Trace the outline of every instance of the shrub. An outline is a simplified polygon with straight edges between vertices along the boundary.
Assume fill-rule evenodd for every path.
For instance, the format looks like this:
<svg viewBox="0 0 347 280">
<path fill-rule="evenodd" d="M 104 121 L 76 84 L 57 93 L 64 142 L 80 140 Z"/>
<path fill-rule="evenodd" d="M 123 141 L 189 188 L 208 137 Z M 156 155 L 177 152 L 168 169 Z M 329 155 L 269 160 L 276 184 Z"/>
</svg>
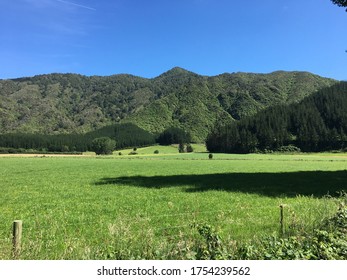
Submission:
<svg viewBox="0 0 347 280">
<path fill-rule="evenodd" d="M 5 154 L 9 153 L 8 148 L 2 148 L 1 146 L 0 151 L 1 154 Z"/>
<path fill-rule="evenodd" d="M 198 232 L 200 236 L 200 240 L 196 240 L 196 259 L 201 260 L 217 260 L 226 259 L 230 258 L 227 253 L 220 236 L 216 230 L 210 225 L 205 223 L 203 224 L 198 224 L 194 225 Z"/>
<path fill-rule="evenodd" d="M 186 148 L 186 152 L 189 153 L 193 152 L 194 151 L 193 147 L 189 144 L 187 144 Z"/>
<path fill-rule="evenodd" d="M 159 154 L 159 150 L 155 150 L 154 153 L 155 154 Z"/>
<path fill-rule="evenodd" d="M 213 154 L 211 152 L 208 157 L 209 159 L 213 159 Z"/>
<path fill-rule="evenodd" d="M 178 147 L 179 153 L 183 153 L 187 150 L 185 150 L 185 145 L 182 143 L 180 143 Z"/>
<path fill-rule="evenodd" d="M 116 145 L 116 141 L 108 137 L 99 137 L 101 138 L 96 138 L 92 141 L 91 148 L 97 155 L 103 154 L 104 155 L 112 154 L 113 150 L 114 150 Z"/>
<path fill-rule="evenodd" d="M 335 215 L 331 218 L 325 221 L 320 228 L 316 229 L 311 233 L 307 234 L 303 233 L 288 237 L 289 238 L 278 238 L 275 236 L 264 237 L 259 244 L 250 243 L 240 248 L 239 249 L 239 259 L 262 259 L 281 260 L 285 259 L 289 260 L 300 259 L 308 259 L 315 260 L 319 259 L 328 260 L 347 260 L 347 243 L 346 239 L 347 233 L 347 210 L 346 206 L 342 205 Z"/>
<path fill-rule="evenodd" d="M 297 153 L 301 152 L 301 149 L 293 145 L 290 145 L 286 146 L 282 146 L 276 150 L 279 152 L 290 153 Z"/>
</svg>

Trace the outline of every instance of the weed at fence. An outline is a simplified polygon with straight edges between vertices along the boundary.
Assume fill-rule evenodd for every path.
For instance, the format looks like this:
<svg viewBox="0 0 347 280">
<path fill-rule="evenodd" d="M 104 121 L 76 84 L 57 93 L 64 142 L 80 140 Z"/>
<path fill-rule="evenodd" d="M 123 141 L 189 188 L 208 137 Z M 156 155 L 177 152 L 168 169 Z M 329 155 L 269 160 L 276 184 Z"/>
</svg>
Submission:
<svg viewBox="0 0 347 280">
<path fill-rule="evenodd" d="M 87 244 L 81 239 L 77 238 L 77 233 L 84 229 L 78 224 L 64 225 L 70 227 L 75 226 L 76 234 L 76 239 L 54 240 L 54 235 L 45 237 L 51 228 L 46 225 L 37 225 L 37 240 L 25 240 L 21 254 L 15 257 L 27 259 L 35 252 L 39 254 L 43 251 L 57 250 L 56 246 L 63 246 L 62 255 L 56 255 L 54 258 L 75 259 L 77 254 L 79 259 L 192 259 L 205 260 L 228 259 L 347 259 L 347 208 L 342 202 L 339 209 L 332 217 L 324 219 L 319 228 L 308 231 L 303 231 L 299 228 L 293 228 L 284 235 L 266 235 L 251 242 L 236 242 L 231 238 L 223 238 L 215 227 L 203 220 L 196 219 L 195 213 L 181 213 L 169 215 L 161 215 L 149 217 L 142 215 L 130 221 L 125 218 L 119 218 L 116 222 L 105 225 L 94 223 L 86 223 L 85 226 L 94 226 L 103 230 L 98 235 L 98 240 L 93 244 Z M 150 224 L 152 219 L 190 214 L 193 219 L 185 224 L 164 227 L 152 228 Z M 282 211 L 278 214 L 285 227 L 290 228 L 293 222 L 289 215 L 287 220 Z M 226 217 L 220 210 L 215 217 Z"/>
<path fill-rule="evenodd" d="M 238 253 L 238 257 L 241 259 L 251 259 L 290 260 L 300 259 L 319 260 L 347 260 L 347 206 L 342 206 L 335 214 L 334 216 L 323 221 L 319 228 L 315 229 L 312 233 L 305 233 L 299 232 L 295 235 L 284 238 L 280 238 L 277 236 L 267 236 L 258 241 L 257 244 L 252 243 L 248 243 L 240 247 Z"/>
</svg>

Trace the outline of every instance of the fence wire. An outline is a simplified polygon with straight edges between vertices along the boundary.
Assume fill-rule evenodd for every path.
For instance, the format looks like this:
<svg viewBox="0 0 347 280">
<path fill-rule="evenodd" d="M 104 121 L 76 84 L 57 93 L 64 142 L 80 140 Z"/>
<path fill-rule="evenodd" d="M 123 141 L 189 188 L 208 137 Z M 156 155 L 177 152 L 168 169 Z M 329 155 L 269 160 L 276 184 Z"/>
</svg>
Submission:
<svg viewBox="0 0 347 280">
<path fill-rule="evenodd" d="M 80 220 L 63 222 L 56 220 L 47 220 L 47 224 L 39 220 L 23 220 L 23 239 L 25 243 L 47 242 L 50 236 L 55 239 L 55 235 L 63 243 L 65 238 L 68 238 L 76 234 L 76 238 L 93 233 L 101 238 L 125 238 L 129 235 L 137 240 L 145 240 L 148 238 L 157 238 L 169 241 L 175 240 L 188 241 L 199 235 L 197 227 L 206 224 L 214 226 L 219 230 L 223 229 L 225 234 L 230 235 L 226 231 L 230 231 L 230 234 L 240 228 L 245 228 L 248 232 L 252 226 L 247 218 L 252 219 L 253 215 L 243 217 L 243 221 L 232 224 L 233 220 L 231 215 L 236 210 L 228 209 L 219 209 L 217 210 L 197 210 L 174 213 L 170 212 L 156 215 L 150 215 L 147 213 L 143 213 L 129 217 L 120 216 L 114 219 L 96 220 Z M 279 207 L 259 206 L 254 206 L 254 208 L 261 209 L 272 209 L 274 214 L 278 210 L 278 216 L 271 215 L 271 219 L 268 217 L 261 218 L 271 222 L 263 225 L 264 231 L 278 231 L 280 227 L 279 220 L 280 220 Z M 9 224 L 7 235 L 4 230 L 3 233 L 8 238 L 0 238 L 0 241 L 3 245 L 10 246 L 12 239 L 10 231 L 11 227 Z M 257 230 L 261 230 L 262 226 L 257 225 Z M 250 209 L 248 206 L 245 211 Z"/>
<path fill-rule="evenodd" d="M 228 214 L 232 214 L 235 210 L 227 209 L 221 209 L 217 210 L 204 210 L 202 211 L 198 210 L 191 212 L 170 213 L 166 214 L 155 215 L 141 214 L 134 217 L 122 217 L 122 216 L 118 219 L 102 221 L 88 220 L 76 220 L 73 222 L 65 222 L 50 220 L 48 224 L 41 221 L 27 222 L 29 221 L 23 221 L 23 227 L 29 228 L 40 229 L 46 229 L 50 228 L 58 223 L 60 228 L 75 226 L 93 226 L 91 225 L 99 226 L 104 224 L 108 224 L 127 223 L 132 225 L 148 223 L 148 224 L 156 220 L 166 218 L 179 217 L 183 217 L 185 216 L 190 219 L 199 219 L 201 215 L 205 215 L 205 221 L 207 214 L 214 214 L 218 213 L 222 215 Z M 270 207 L 257 207 L 257 209 L 270 209 Z M 248 210 L 248 208 L 244 210 Z"/>
<path fill-rule="evenodd" d="M 207 214 L 216 214 L 227 215 L 232 214 L 235 210 L 227 209 L 221 209 L 217 210 L 197 210 L 189 212 L 171 213 L 156 215 L 141 214 L 134 217 L 119 217 L 118 219 L 101 221 L 89 220 L 77 220 L 73 222 L 63 222 L 51 220 L 44 224 L 42 221 L 23 221 L 23 230 L 31 232 L 34 231 L 42 232 L 51 229 L 57 232 L 66 230 L 72 227 L 76 227 L 77 228 L 83 226 L 87 227 L 94 226 L 103 229 L 113 225 L 119 228 L 125 228 L 130 229 L 132 233 L 150 229 L 157 232 L 187 228 L 193 228 L 194 224 L 205 222 L 208 220 L 215 219 L 219 225 L 224 225 L 228 224 L 220 219 L 214 216 L 205 218 Z M 176 224 L 174 220 L 169 221 L 161 220 L 167 218 L 174 218 L 177 217 L 181 217 Z M 244 220 L 243 225 L 238 224 L 238 226 L 247 226 L 247 220 Z M 8 241 L 8 238 L 1 238 L 0 241 Z M 256 207 L 259 208 L 268 209 L 272 207 Z M 79 230 L 84 231 L 84 228 L 79 228 Z M 155 225 L 160 223 L 164 226 Z M 276 207 L 277 212 L 280 209 Z M 8 231 L 9 236 L 12 234 Z M 204 214 L 204 218 L 200 216 Z M 278 223 L 279 221 L 279 215 L 278 217 Z"/>
</svg>

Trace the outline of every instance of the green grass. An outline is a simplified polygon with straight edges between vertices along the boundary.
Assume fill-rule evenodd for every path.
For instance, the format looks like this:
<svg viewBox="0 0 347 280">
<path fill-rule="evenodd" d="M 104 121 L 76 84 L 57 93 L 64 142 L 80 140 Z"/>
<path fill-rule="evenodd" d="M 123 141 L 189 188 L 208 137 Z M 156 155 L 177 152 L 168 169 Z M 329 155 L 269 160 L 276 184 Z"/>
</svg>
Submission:
<svg viewBox="0 0 347 280">
<path fill-rule="evenodd" d="M 123 155 L 88 157 L 64 157 L 60 158 L 46 157 L 19 158 L 15 157 L 0 158 L 1 195 L 0 200 L 0 259 L 11 259 L 11 228 L 13 220 L 23 220 L 23 246 L 21 259 L 69 259 L 142 258 L 153 259 L 188 258 L 193 257 L 193 245 L 198 236 L 192 225 L 206 223 L 214 226 L 225 240 L 231 244 L 246 242 L 266 234 L 277 234 L 279 229 L 279 204 L 285 204 L 286 225 L 311 230 L 324 218 L 333 214 L 337 207 L 335 200 L 325 198 L 326 194 L 336 195 L 338 191 L 346 190 L 347 174 L 347 154 L 275 155 L 233 155 L 215 154 L 212 160 L 208 160 L 208 153 L 178 154 L 176 147 L 153 147 L 139 148 L 137 156 Z M 159 154 L 152 153 L 158 148 Z"/>
<path fill-rule="evenodd" d="M 150 156 L 154 155 L 156 156 L 171 155 L 178 154 L 178 145 L 163 146 L 161 145 L 155 145 L 153 146 L 137 148 L 136 152 L 137 152 L 138 155 L 143 156 L 143 155 Z M 206 151 L 206 146 L 203 144 L 192 144 L 192 146 L 194 150 L 194 152 L 199 153 L 207 152 Z M 130 155 L 128 154 L 134 150 L 130 147 L 129 149 L 125 149 L 116 151 L 115 150 L 114 155 L 119 155 L 120 152 L 123 156 Z M 154 154 L 154 151 L 158 151 L 158 154 Z"/>
</svg>

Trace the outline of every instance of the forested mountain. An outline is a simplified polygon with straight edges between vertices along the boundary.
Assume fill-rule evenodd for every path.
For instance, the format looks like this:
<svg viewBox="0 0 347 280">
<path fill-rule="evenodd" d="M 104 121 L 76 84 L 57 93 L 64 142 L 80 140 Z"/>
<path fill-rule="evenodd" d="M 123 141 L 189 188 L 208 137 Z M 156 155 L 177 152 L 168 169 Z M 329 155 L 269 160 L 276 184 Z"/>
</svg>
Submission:
<svg viewBox="0 0 347 280">
<path fill-rule="evenodd" d="M 226 125 L 217 125 L 207 138 L 207 149 L 211 152 L 244 153 L 253 152 L 259 150 L 263 151 L 270 150 L 293 150 L 295 147 L 308 152 L 314 151 L 335 150 L 339 150 L 347 148 L 347 82 L 342 82 L 329 87 L 325 88 L 314 94 L 305 98 L 301 102 L 289 105 L 280 105 L 271 107 L 259 112 L 253 116 L 244 118 L 238 122 L 230 123 Z"/>
<path fill-rule="evenodd" d="M 260 74 L 242 73 L 224 74 L 211 77 L 198 75 L 180 68 L 174 68 L 153 79 L 147 79 L 126 74 L 103 77 L 97 76 L 88 77 L 75 74 L 52 74 L 8 80 L 0 80 L 0 134 L 16 132 L 49 134 L 86 133 L 112 124 L 130 122 L 150 132 L 158 133 L 169 127 L 178 127 L 190 132 L 194 141 L 203 141 L 217 121 L 223 123 L 253 115 L 257 112 L 272 105 L 296 102 L 324 87 L 334 85 L 336 81 L 305 72 L 288 72 L 280 71 L 269 74 Z"/>
</svg>

